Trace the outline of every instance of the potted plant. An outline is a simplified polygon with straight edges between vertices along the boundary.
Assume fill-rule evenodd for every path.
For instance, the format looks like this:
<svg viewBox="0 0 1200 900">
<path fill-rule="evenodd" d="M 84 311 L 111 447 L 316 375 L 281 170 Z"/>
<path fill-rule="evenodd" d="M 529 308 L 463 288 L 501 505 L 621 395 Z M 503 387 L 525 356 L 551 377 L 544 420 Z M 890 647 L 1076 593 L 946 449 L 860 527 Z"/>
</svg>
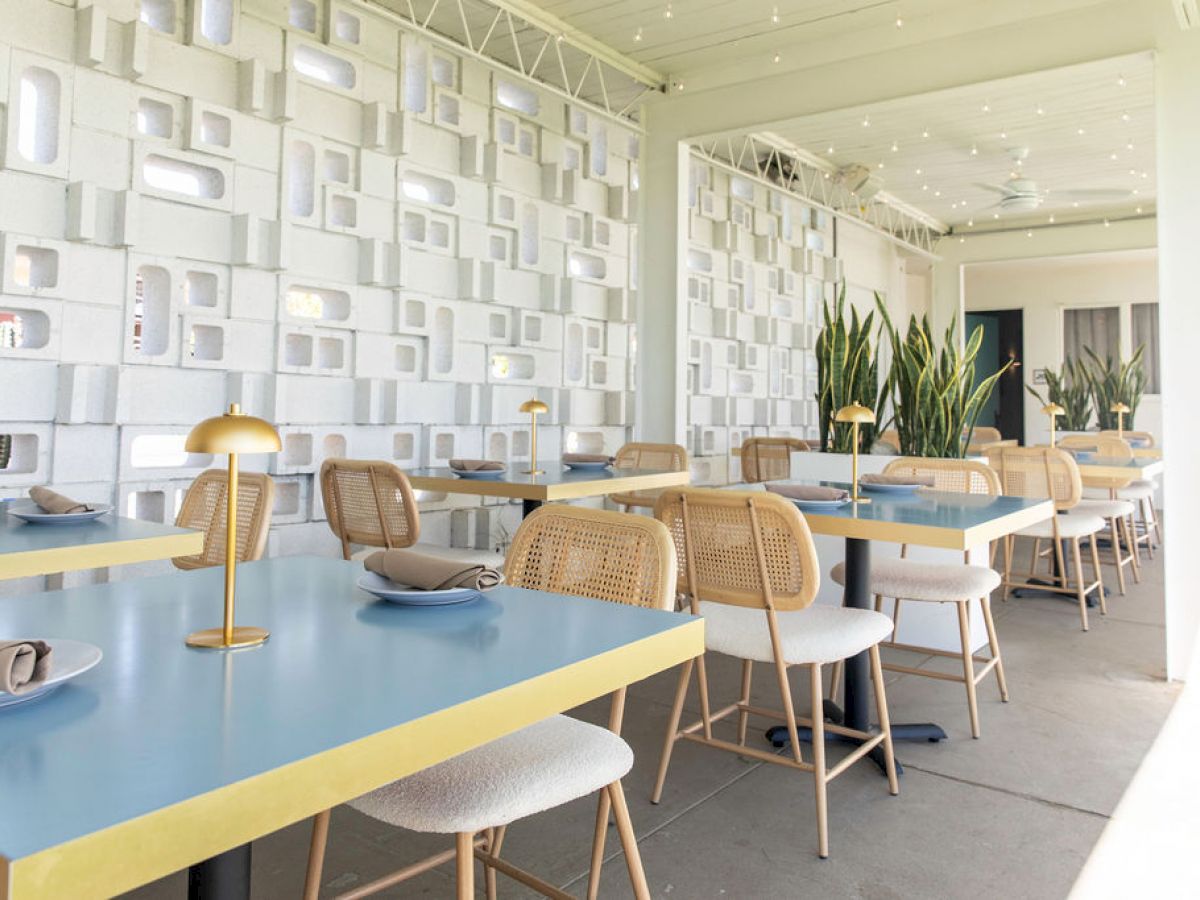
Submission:
<svg viewBox="0 0 1200 900">
<path fill-rule="evenodd" d="M 874 310 L 861 320 L 857 310 L 851 307 L 849 323 L 845 317 L 846 289 L 844 281 L 833 307 L 826 301 L 823 311 L 823 325 L 816 342 L 816 354 L 818 374 L 818 391 L 816 397 L 818 405 L 820 448 L 822 452 L 851 453 L 852 428 L 848 425 L 833 422 L 834 414 L 844 406 L 857 402 L 873 410 L 876 418 L 875 425 L 865 425 L 860 428 L 860 452 L 869 452 L 878 434 L 884 430 L 883 411 L 887 396 L 880 389 L 878 350 L 872 346 L 870 333 L 874 318 Z"/>
<path fill-rule="evenodd" d="M 1117 414 L 1110 409 L 1115 403 L 1122 403 L 1128 406 L 1129 412 L 1124 414 L 1124 425 L 1126 429 L 1132 428 L 1136 411 L 1143 395 L 1147 378 L 1143 363 L 1144 345 L 1140 345 L 1128 361 L 1106 357 L 1102 360 L 1091 348 L 1084 348 L 1089 358 L 1086 374 L 1100 430 L 1116 430 L 1118 426 Z"/>
<path fill-rule="evenodd" d="M 1058 422 L 1058 427 L 1065 431 L 1083 431 L 1087 429 L 1091 416 L 1091 384 L 1083 361 L 1067 358 L 1059 372 L 1049 369 L 1045 369 L 1046 389 L 1045 397 L 1031 385 L 1026 388 L 1044 408 L 1049 402 L 1057 404 L 1065 410 Z"/>
</svg>

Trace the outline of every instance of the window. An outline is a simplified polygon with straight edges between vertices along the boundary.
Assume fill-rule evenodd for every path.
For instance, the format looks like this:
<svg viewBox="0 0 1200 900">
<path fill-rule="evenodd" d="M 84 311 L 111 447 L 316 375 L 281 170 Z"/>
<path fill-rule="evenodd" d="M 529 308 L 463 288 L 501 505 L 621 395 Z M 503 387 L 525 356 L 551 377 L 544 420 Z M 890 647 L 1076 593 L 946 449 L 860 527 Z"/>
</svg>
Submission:
<svg viewBox="0 0 1200 900">
<path fill-rule="evenodd" d="M 1143 359 L 1147 380 L 1145 390 L 1146 394 L 1161 394 L 1159 348 L 1159 329 L 1158 302 L 1132 304 L 1132 346 L 1135 353 L 1139 345 L 1145 347 Z"/>
<path fill-rule="evenodd" d="M 1107 357 L 1118 359 L 1120 352 L 1119 307 L 1095 307 L 1064 309 L 1064 340 L 1063 347 L 1065 359 L 1078 360 L 1087 358 L 1083 348 L 1088 347 L 1103 360 Z"/>
</svg>

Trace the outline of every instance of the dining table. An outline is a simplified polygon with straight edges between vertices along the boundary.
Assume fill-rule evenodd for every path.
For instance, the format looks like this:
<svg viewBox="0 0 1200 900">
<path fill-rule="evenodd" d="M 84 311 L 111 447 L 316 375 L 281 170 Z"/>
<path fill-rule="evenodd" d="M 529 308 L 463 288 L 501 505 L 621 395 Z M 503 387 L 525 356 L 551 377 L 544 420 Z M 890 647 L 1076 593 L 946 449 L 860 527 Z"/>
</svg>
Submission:
<svg viewBox="0 0 1200 900">
<path fill-rule="evenodd" d="M 238 620 L 270 629 L 267 643 L 245 650 L 215 651 L 186 647 L 185 635 L 220 620 L 224 569 L 216 568 L 0 599 L 0 620 L 5 636 L 86 641 L 103 650 L 101 663 L 40 699 L 0 709 L 0 899 L 112 896 L 189 866 L 189 897 L 243 900 L 249 896 L 252 840 L 703 653 L 703 621 L 691 615 L 503 586 L 459 605 L 413 607 L 382 602 L 356 586 L 361 563 L 299 555 L 239 565 Z"/>
<path fill-rule="evenodd" d="M 1136 455 L 1132 459 L 1105 457 L 1094 454 L 1082 455 L 1076 453 L 1076 460 L 1084 486 L 1107 489 L 1114 499 L 1117 495 L 1117 491 L 1135 480 L 1148 480 L 1161 474 L 1164 466 L 1163 459 Z"/>
<path fill-rule="evenodd" d="M 435 492 L 521 499 L 525 517 L 545 502 L 580 499 L 629 492 L 687 485 L 690 480 L 690 472 L 658 469 L 605 467 L 598 469 L 571 468 L 557 461 L 543 461 L 534 467 L 543 470 L 535 474 L 522 471 L 523 464 L 513 464 L 494 476 L 460 475 L 448 467 L 420 468 L 405 472 L 412 486 L 418 490 Z"/>
<path fill-rule="evenodd" d="M 14 515 L 0 512 L 0 580 L 128 564 L 198 554 L 204 549 L 205 532 L 108 514 L 89 521 L 67 524 L 28 524 Z"/>
<path fill-rule="evenodd" d="M 943 492 L 922 488 L 908 492 L 863 492 L 869 502 L 814 509 L 794 500 L 813 534 L 829 535 L 845 539 L 845 578 L 843 605 L 860 609 L 873 609 L 870 587 L 871 542 L 895 543 L 962 551 L 985 545 L 1011 533 L 1054 516 L 1052 501 L 1021 497 Z M 825 716 L 861 732 L 870 730 L 870 684 L 868 651 L 846 660 L 843 683 L 843 702 L 840 707 L 832 702 L 826 703 Z M 941 741 L 947 733 L 935 723 L 892 723 L 892 740 Z M 775 483 L 819 485 L 850 490 L 850 485 L 835 481 L 796 480 Z M 788 738 L 778 726 L 768 730 L 767 737 L 779 746 Z M 883 755 L 880 747 L 870 755 L 883 770 Z M 730 485 L 734 489 L 765 490 L 765 485 Z"/>
</svg>

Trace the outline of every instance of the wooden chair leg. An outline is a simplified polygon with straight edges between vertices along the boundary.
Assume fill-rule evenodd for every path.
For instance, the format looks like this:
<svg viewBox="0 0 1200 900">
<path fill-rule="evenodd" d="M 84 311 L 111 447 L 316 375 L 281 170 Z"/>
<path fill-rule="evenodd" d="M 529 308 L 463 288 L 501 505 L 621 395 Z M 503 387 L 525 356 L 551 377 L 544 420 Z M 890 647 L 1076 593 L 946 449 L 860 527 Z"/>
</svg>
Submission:
<svg viewBox="0 0 1200 900">
<path fill-rule="evenodd" d="M 593 838 L 593 843 L 587 893 L 588 900 L 596 900 L 598 893 L 609 819 L 611 800 L 606 789 L 599 792 L 597 813 Z"/>
<path fill-rule="evenodd" d="M 1009 534 L 1003 538 L 1004 568 L 1004 574 L 1001 598 L 1003 603 L 1007 601 L 1011 589 L 1010 585 L 1012 578 L 1012 562 L 1013 552 L 1015 548 L 1015 535 Z"/>
<path fill-rule="evenodd" d="M 831 669 L 829 692 L 829 698 L 835 702 L 837 702 L 838 693 L 844 668 L 844 660 L 839 660 L 832 664 Z"/>
<path fill-rule="evenodd" d="M 1141 583 L 1141 576 L 1138 535 L 1133 515 L 1131 514 L 1121 520 L 1126 545 L 1129 549 L 1133 576 L 1135 583 Z"/>
<path fill-rule="evenodd" d="M 1069 587 L 1069 580 L 1062 538 L 1051 538 L 1053 553 L 1053 559 L 1048 567 L 1051 574 L 1052 581 L 1063 587 Z M 1080 584 L 1082 584 L 1083 575 L 1081 571 L 1076 574 Z M 1054 576 L 1055 565 L 1057 565 L 1058 576 Z"/>
<path fill-rule="evenodd" d="M 317 900 L 319 895 L 323 863 L 327 842 L 331 810 L 324 810 L 313 817 L 312 829 L 310 841 L 310 849 L 306 872 L 306 877 L 303 895 L 304 900 Z"/>
<path fill-rule="evenodd" d="M 885 767 L 888 779 L 890 795 L 896 796 L 900 792 L 894 756 L 893 743 L 890 728 L 890 718 L 887 705 L 883 672 L 878 644 L 870 648 L 869 658 L 876 702 L 877 715 L 881 731 L 884 736 L 882 744 L 885 757 Z"/>
<path fill-rule="evenodd" d="M 704 737 L 708 739 L 712 739 L 711 712 L 706 671 L 705 658 L 702 654 L 695 661 L 698 683 L 698 689 Z"/>
<path fill-rule="evenodd" d="M 967 697 L 972 737 L 978 739 L 980 735 L 979 720 L 970 635 L 968 601 L 961 601 L 956 603 L 962 650 L 962 660 Z"/>
<path fill-rule="evenodd" d="M 499 857 L 508 825 L 504 825 L 493 829 L 488 846 L 488 854 L 493 857 Z M 497 872 L 491 865 L 485 865 L 485 874 L 486 896 L 487 900 L 497 900 Z"/>
<path fill-rule="evenodd" d="M 1034 538 L 1032 543 L 1030 563 L 1027 580 L 1032 580 L 1037 574 L 1037 567 L 1040 556 L 1041 542 L 1041 538 Z"/>
<path fill-rule="evenodd" d="M 1082 630 L 1089 631 L 1087 606 L 1084 579 L 1080 555 L 1078 538 L 1073 538 L 1071 542 L 1075 567 L 1076 589 L 1080 612 Z"/>
<path fill-rule="evenodd" d="M 1118 581 L 1119 591 L 1123 597 L 1126 593 L 1126 586 L 1124 574 L 1124 567 L 1122 557 L 1122 544 L 1119 538 L 1118 529 L 1118 517 L 1115 516 L 1109 519 L 1111 548 Z"/>
<path fill-rule="evenodd" d="M 475 900 L 474 878 L 475 874 L 474 833 L 461 832 L 456 835 L 456 872 L 457 896 L 458 900 Z"/>
<path fill-rule="evenodd" d="M 812 710 L 812 737 L 813 769 L 816 809 L 819 857 L 823 859 L 828 857 L 827 778 L 825 755 L 825 735 L 823 709 L 823 693 L 821 681 L 821 666 L 815 663 L 810 665 L 810 679 Z M 793 730 L 795 725 L 793 718 L 790 725 Z"/>
<path fill-rule="evenodd" d="M 991 655 L 996 661 L 994 668 L 1002 702 L 1008 702 L 1008 693 L 1000 648 L 990 605 L 990 597 L 984 595 L 981 599 L 982 610 L 985 626 L 987 631 Z"/>
<path fill-rule="evenodd" d="M 650 900 L 650 894 L 642 864 L 636 838 L 627 807 L 621 783 L 617 781 L 607 786 L 606 790 L 610 796 L 613 812 L 626 860 L 626 864 L 635 898 L 639 900 Z"/>
<path fill-rule="evenodd" d="M 1142 528 L 1146 538 L 1146 549 L 1148 559 L 1154 560 L 1155 536 L 1151 534 L 1152 527 L 1151 522 L 1152 516 L 1148 514 L 1148 507 L 1152 508 L 1153 499 L 1142 498 L 1138 504 L 1138 513 Z"/>
<path fill-rule="evenodd" d="M 666 775 L 676 738 L 687 690 L 695 660 L 687 660 L 682 666 L 671 714 L 666 731 L 664 743 L 655 784 L 651 797 L 651 802 L 657 804 L 660 800 Z"/>
<path fill-rule="evenodd" d="M 741 694 L 740 703 L 749 705 L 752 685 L 752 660 L 743 660 Z M 738 744 L 745 747 L 748 721 L 748 712 L 744 709 L 740 709 L 738 715 Z"/>
<path fill-rule="evenodd" d="M 1102 570 L 1100 566 L 1096 534 L 1090 535 L 1090 553 L 1094 570 L 1094 579 L 1097 585 L 1098 599 L 1101 612 L 1102 615 L 1107 615 L 1106 597 L 1103 582 Z M 1075 543 L 1078 545 L 1078 538 Z"/>
</svg>

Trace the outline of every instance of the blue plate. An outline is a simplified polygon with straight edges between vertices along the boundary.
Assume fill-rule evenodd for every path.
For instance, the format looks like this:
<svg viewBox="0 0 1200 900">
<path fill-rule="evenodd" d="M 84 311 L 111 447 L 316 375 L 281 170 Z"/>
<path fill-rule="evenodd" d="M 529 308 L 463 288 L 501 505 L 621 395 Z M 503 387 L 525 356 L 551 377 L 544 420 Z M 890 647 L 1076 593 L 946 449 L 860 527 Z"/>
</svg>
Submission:
<svg viewBox="0 0 1200 900">
<path fill-rule="evenodd" d="M 358 579 L 357 586 L 379 598 L 391 603 L 412 606 L 440 606 L 467 602 L 482 597 L 482 592 L 472 588 L 455 588 L 431 591 L 415 589 L 409 586 L 397 584 L 373 572 L 368 572 Z"/>
<path fill-rule="evenodd" d="M 590 471 L 599 471 L 609 468 L 611 464 L 606 462 L 564 462 L 563 464 L 568 468 L 573 470 Z"/>
<path fill-rule="evenodd" d="M 916 484 L 889 484 L 865 482 L 859 482 L 860 489 L 870 492 L 901 494 L 910 494 L 915 492 L 926 485 Z"/>
<path fill-rule="evenodd" d="M 1096 452 L 1092 451 L 1074 451 L 1074 457 L 1076 461 L 1085 463 L 1094 461 L 1096 457 Z"/>
<path fill-rule="evenodd" d="M 469 480 L 495 480 L 502 479 L 506 474 L 506 468 L 499 470 L 468 471 L 460 470 L 452 470 L 457 477 Z"/>
<path fill-rule="evenodd" d="M 6 504 L 9 514 L 29 524 L 42 525 L 46 524 L 57 525 L 87 523 L 112 512 L 113 508 L 110 504 L 91 504 L 94 508 L 88 512 L 54 514 L 48 513 L 31 500 L 15 500 Z"/>
<path fill-rule="evenodd" d="M 0 709 L 25 703 L 43 698 L 53 693 L 67 681 L 89 670 L 99 663 L 103 655 L 99 647 L 81 641 L 54 638 L 45 640 L 52 648 L 50 673 L 41 686 L 29 692 L 15 695 L 0 690 Z"/>
<path fill-rule="evenodd" d="M 847 505 L 851 502 L 849 498 L 839 500 L 797 500 L 793 499 L 792 501 L 800 510 L 818 511 L 834 509 Z"/>
</svg>

